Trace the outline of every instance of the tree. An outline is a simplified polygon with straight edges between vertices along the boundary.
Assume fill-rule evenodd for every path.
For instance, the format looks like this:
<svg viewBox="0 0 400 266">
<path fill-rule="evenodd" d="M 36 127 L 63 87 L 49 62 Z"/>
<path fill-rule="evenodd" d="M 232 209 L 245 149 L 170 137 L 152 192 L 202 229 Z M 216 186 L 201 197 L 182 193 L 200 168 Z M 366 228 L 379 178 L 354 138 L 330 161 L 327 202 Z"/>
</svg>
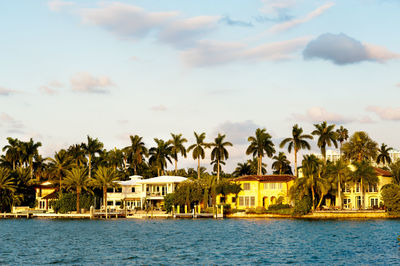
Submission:
<svg viewBox="0 0 400 266">
<path fill-rule="evenodd" d="M 74 190 L 76 191 L 77 199 L 76 205 L 77 209 L 77 213 L 80 213 L 80 197 L 82 190 L 87 190 L 89 186 L 88 172 L 86 169 L 82 168 L 75 167 L 70 170 L 67 171 L 67 173 L 66 177 L 64 181 L 64 185 L 70 190 Z"/>
<path fill-rule="evenodd" d="M 251 175 L 251 167 L 249 162 L 247 161 L 243 163 L 238 163 L 237 166 L 232 174 L 237 177 L 245 175 Z"/>
<path fill-rule="evenodd" d="M 167 167 L 167 162 L 168 162 L 172 163 L 171 158 L 171 153 L 172 147 L 169 141 L 166 142 L 160 139 L 156 138 L 154 138 L 154 142 L 155 141 L 157 145 L 156 147 L 152 147 L 149 151 L 150 158 L 149 159 L 149 163 L 157 168 L 157 175 L 160 176 L 160 172 L 163 173 L 165 168 Z"/>
<path fill-rule="evenodd" d="M 1 167 L 0 168 L 0 210 L 1 212 L 8 211 L 10 210 L 12 205 L 13 205 L 15 198 L 14 192 L 15 193 L 17 189 L 15 182 L 15 180 L 11 177 L 10 172 L 11 171 L 5 168 Z"/>
<path fill-rule="evenodd" d="M 104 154 L 108 165 L 112 167 L 113 167 L 114 170 L 117 171 L 117 169 L 123 169 L 124 163 L 123 151 L 119 149 L 115 148 L 112 150 L 111 150 Z"/>
<path fill-rule="evenodd" d="M 187 141 L 188 140 L 184 138 L 183 139 L 182 134 L 175 134 L 171 133 L 171 138 L 170 142 L 172 146 L 171 149 L 171 156 L 175 161 L 175 176 L 177 173 L 177 169 L 178 155 L 179 153 L 186 158 L 186 149 L 184 145 Z"/>
<path fill-rule="evenodd" d="M 219 181 L 220 177 L 220 166 L 221 162 L 229 158 L 229 154 L 226 148 L 228 146 L 233 146 L 232 142 L 227 142 L 229 141 L 224 142 L 226 135 L 221 135 L 220 132 L 216 138 L 215 137 L 214 143 L 209 144 L 213 147 L 213 148 L 211 152 L 211 160 L 215 160 L 217 165 L 217 181 Z"/>
<path fill-rule="evenodd" d="M 251 136 L 247 139 L 250 143 L 246 151 L 247 155 L 251 154 L 258 159 L 257 175 L 262 175 L 262 159 L 265 154 L 269 157 L 272 157 L 275 152 L 274 143 L 270 140 L 272 139 L 271 135 L 267 133 L 265 128 L 262 129 L 258 128 L 255 133 L 255 136 Z"/>
<path fill-rule="evenodd" d="M 129 160 L 128 161 L 132 164 L 134 171 L 135 176 L 137 173 L 137 167 L 144 161 L 143 157 L 148 155 L 148 151 L 145 145 L 145 144 L 140 136 L 137 135 L 131 136 L 130 135 L 131 145 L 125 148 L 127 151 Z"/>
<path fill-rule="evenodd" d="M 118 173 L 114 168 L 101 166 L 95 171 L 95 175 L 94 178 L 90 180 L 90 184 L 92 187 L 102 189 L 103 195 L 103 205 L 105 209 L 106 215 L 106 219 L 108 218 L 107 197 L 107 190 L 108 188 L 112 188 L 119 187 L 119 184 L 115 181 L 118 181 L 119 177 Z"/>
<path fill-rule="evenodd" d="M 400 213 L 400 185 L 398 184 L 388 184 L 382 187 L 382 198 L 384 202 L 384 204 L 390 214 L 399 215 Z"/>
<path fill-rule="evenodd" d="M 88 134 L 87 139 L 87 145 L 86 143 L 82 143 L 82 148 L 85 152 L 85 153 L 88 157 L 88 177 L 91 178 L 92 166 L 92 158 L 97 154 L 101 152 L 102 152 L 103 147 L 103 143 L 100 142 L 97 138 L 95 139 L 91 138 Z"/>
<path fill-rule="evenodd" d="M 359 161 L 353 162 L 354 167 L 355 165 L 355 169 L 351 174 L 351 178 L 353 183 L 360 183 L 361 191 L 361 204 L 360 209 L 364 209 L 366 205 L 366 203 L 365 205 L 366 199 L 364 199 L 365 192 L 365 188 L 366 188 L 370 185 L 374 185 L 378 184 L 379 180 L 376 173 L 375 169 L 371 165 L 369 161 L 365 161 L 357 162 Z"/>
<path fill-rule="evenodd" d="M 195 132 L 194 132 L 196 143 L 188 147 L 188 152 L 192 151 L 192 155 L 194 160 L 198 159 L 198 166 L 197 171 L 198 175 L 198 179 L 200 179 L 200 160 L 205 158 L 205 149 L 210 147 L 210 145 L 209 144 L 204 142 L 206 135 L 204 132 L 200 134 L 198 134 Z"/>
<path fill-rule="evenodd" d="M 61 149 L 61 150 L 55 153 L 54 158 L 49 158 L 47 159 L 51 161 L 49 166 L 52 173 L 59 177 L 59 183 L 60 195 L 62 192 L 62 179 L 65 177 L 67 170 L 71 168 L 72 159 L 65 150 Z"/>
<path fill-rule="evenodd" d="M 318 175 L 319 175 L 320 167 L 320 162 L 318 158 L 314 155 L 305 155 L 303 158 L 302 164 L 302 168 L 304 179 L 306 182 L 304 187 L 307 188 L 308 186 L 311 191 L 312 199 L 312 210 L 314 210 L 315 204 L 315 180 Z"/>
<path fill-rule="evenodd" d="M 303 134 L 303 129 L 296 124 L 295 124 L 292 129 L 292 137 L 286 138 L 280 143 L 280 148 L 283 148 L 287 143 L 288 145 L 288 151 L 290 154 L 292 149 L 294 150 L 295 164 L 295 174 L 296 178 L 298 176 L 297 165 L 297 155 L 298 151 L 302 149 L 306 149 L 310 150 L 310 145 L 307 141 L 307 139 L 312 139 L 314 138 L 310 135 Z"/>
<path fill-rule="evenodd" d="M 83 145 L 85 144 L 74 144 L 69 147 L 67 151 L 68 155 L 70 156 L 72 161 L 75 165 L 75 166 L 80 167 L 84 166 L 87 162 L 87 160 L 85 154 L 85 150 L 83 149 Z"/>
<path fill-rule="evenodd" d="M 22 149 L 23 157 L 27 160 L 29 164 L 30 174 L 31 179 L 33 179 L 33 159 L 35 155 L 38 155 L 38 148 L 42 146 L 41 142 L 37 142 L 35 143 L 32 138 L 27 142 L 22 142 L 21 149 Z"/>
<path fill-rule="evenodd" d="M 341 187 L 343 183 L 343 186 L 345 182 L 349 180 L 351 173 L 348 167 L 348 163 L 341 159 L 337 161 L 328 165 L 328 175 L 330 175 L 336 178 L 337 186 L 337 192 L 338 202 L 337 206 L 341 209 L 342 207 L 342 203 L 341 194 L 342 190 Z"/>
<path fill-rule="evenodd" d="M 279 153 L 276 157 L 276 155 L 272 158 L 275 160 L 272 165 L 272 169 L 275 169 L 274 174 L 279 174 L 279 175 L 291 173 L 290 161 L 287 158 L 284 152 L 279 152 Z"/>
<path fill-rule="evenodd" d="M 337 137 L 337 141 L 339 141 L 340 145 L 339 153 L 341 158 L 342 150 L 342 146 L 343 142 L 347 141 L 348 137 L 349 139 L 348 130 L 342 126 L 336 130 Z"/>
<path fill-rule="evenodd" d="M 334 145 L 336 149 L 337 147 L 337 135 L 335 131 L 334 132 L 335 124 L 329 125 L 328 126 L 326 121 L 325 121 L 320 124 L 314 124 L 315 130 L 310 134 L 317 136 L 318 136 L 317 144 L 319 148 L 320 147 L 322 155 L 324 159 L 324 162 L 326 162 L 326 146 L 330 147 L 330 146 Z"/>
<path fill-rule="evenodd" d="M 389 152 L 394 149 L 392 148 L 387 146 L 386 144 L 382 143 L 380 149 L 378 150 L 378 154 L 379 153 L 377 157 L 376 162 L 378 164 L 382 163 L 384 167 L 387 164 L 391 164 L 391 158 Z"/>
<path fill-rule="evenodd" d="M 18 161 L 20 156 L 19 149 L 20 142 L 18 139 L 9 137 L 7 138 L 8 144 L 4 146 L 2 150 L 4 152 L 5 150 L 6 154 L 5 155 L 6 159 L 10 160 L 12 164 L 12 170 L 14 170 L 16 169 L 16 165 Z"/>
<path fill-rule="evenodd" d="M 396 162 L 389 165 L 389 167 L 392 177 L 392 182 L 395 184 L 400 185 L 400 161 L 396 161 Z"/>
<path fill-rule="evenodd" d="M 362 131 L 358 131 L 353 134 L 350 138 L 348 142 L 343 145 L 343 151 L 345 159 L 361 162 L 363 160 L 368 160 L 375 159 L 377 155 L 378 148 L 378 144 L 369 137 L 367 133 Z"/>
</svg>

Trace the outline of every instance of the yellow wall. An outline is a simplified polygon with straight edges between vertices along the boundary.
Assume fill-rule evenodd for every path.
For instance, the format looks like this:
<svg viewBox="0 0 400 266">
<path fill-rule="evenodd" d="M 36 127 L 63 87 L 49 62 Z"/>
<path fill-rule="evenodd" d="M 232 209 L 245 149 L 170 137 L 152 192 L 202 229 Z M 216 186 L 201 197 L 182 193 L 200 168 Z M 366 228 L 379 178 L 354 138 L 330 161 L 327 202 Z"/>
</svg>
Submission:
<svg viewBox="0 0 400 266">
<path fill-rule="evenodd" d="M 293 185 L 293 181 L 285 182 L 277 182 L 273 183 L 256 181 L 238 181 L 237 183 L 241 185 L 242 191 L 238 194 L 237 203 L 233 203 L 235 199 L 235 194 L 230 194 L 226 196 L 225 201 L 226 204 L 230 204 L 232 208 L 244 209 L 251 208 L 263 207 L 268 208 L 269 205 L 276 203 L 279 197 L 283 197 L 283 203 L 285 204 L 289 203 L 288 190 Z M 217 204 L 223 204 L 221 201 L 221 195 L 217 195 Z M 245 183 L 250 184 L 250 190 L 244 190 Z M 243 205 L 239 205 L 241 204 L 240 197 L 244 197 L 243 200 Z M 274 184 L 275 189 L 271 188 L 271 184 Z M 254 198 L 254 205 L 252 205 L 252 198 Z M 248 206 L 247 206 L 246 196 L 248 200 Z M 267 184 L 265 188 L 263 184 Z M 278 187 L 281 186 L 281 188 Z"/>
<path fill-rule="evenodd" d="M 57 189 L 54 188 L 36 188 L 36 198 L 41 198 L 46 196 L 52 193 Z M 41 196 L 40 193 L 40 189 L 41 191 Z"/>
</svg>

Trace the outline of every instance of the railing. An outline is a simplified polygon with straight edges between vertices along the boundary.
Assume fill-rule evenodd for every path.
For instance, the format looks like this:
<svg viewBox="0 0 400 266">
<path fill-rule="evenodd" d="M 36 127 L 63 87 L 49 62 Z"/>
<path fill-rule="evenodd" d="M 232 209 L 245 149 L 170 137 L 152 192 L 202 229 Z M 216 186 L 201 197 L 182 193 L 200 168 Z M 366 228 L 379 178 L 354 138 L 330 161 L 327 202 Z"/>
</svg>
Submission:
<svg viewBox="0 0 400 266">
<path fill-rule="evenodd" d="M 161 192 L 146 192 L 146 196 L 151 197 L 159 197 L 164 196 L 167 194 L 164 192 L 165 193 Z"/>
</svg>

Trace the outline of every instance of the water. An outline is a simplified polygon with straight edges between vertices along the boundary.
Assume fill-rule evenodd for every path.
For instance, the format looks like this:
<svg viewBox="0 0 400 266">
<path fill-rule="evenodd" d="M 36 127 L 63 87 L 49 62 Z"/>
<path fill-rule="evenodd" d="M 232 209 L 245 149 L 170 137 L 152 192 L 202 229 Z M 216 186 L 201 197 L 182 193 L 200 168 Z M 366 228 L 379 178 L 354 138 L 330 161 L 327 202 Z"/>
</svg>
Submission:
<svg viewBox="0 0 400 266">
<path fill-rule="evenodd" d="M 400 233 L 400 220 L 393 220 L 340 221 L 336 220 L 320 221 L 281 219 L 261 220 L 236 220 L 232 219 L 218 220 L 134 220 L 127 219 L 113 220 L 44 220 L 34 219 L 28 220 L 21 219 L 17 220 L 0 220 L 0 264 L 112 264 L 116 265 L 133 264 L 282 264 L 387 264 L 400 264 L 400 251 L 397 237 Z"/>
</svg>

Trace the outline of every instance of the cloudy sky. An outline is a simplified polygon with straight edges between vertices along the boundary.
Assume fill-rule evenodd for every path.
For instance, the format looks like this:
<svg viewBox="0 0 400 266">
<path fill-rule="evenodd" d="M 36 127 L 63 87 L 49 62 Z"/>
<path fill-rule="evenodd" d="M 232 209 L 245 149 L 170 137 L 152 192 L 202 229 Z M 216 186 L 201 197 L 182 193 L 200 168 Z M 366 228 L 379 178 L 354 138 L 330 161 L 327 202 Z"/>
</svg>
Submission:
<svg viewBox="0 0 400 266">
<path fill-rule="evenodd" d="M 87 134 L 98 138 L 105 143 L 106 148 L 123 147 L 129 144 L 129 135 L 143 135 L 148 146 L 153 145 L 153 137 L 168 139 L 170 133 L 181 133 L 193 142 L 193 131 L 206 132 L 209 142 L 220 132 L 227 134 L 227 139 L 234 143 L 227 169 L 232 170 L 237 162 L 248 159 L 244 152 L 248 137 L 259 127 L 265 127 L 277 142 L 291 133 L 291 128 L 296 122 L 309 132 L 315 123 L 323 120 L 347 127 L 350 131 L 365 130 L 379 143 L 383 142 L 400 149 L 400 36 L 397 29 L 400 24 L 400 2 L 396 0 L 348 0 L 326 1 L 294 0 L 197 0 L 63 1 L 21 0 L 17 1 L 1 1 L 0 6 L 0 137 L 0 146 L 5 145 L 7 135 L 25 140 L 31 137 L 43 143 L 42 154 L 52 155 L 56 149 L 84 141 Z M 196 166 L 193 160 L 182 161 L 182 166 Z"/>
</svg>

